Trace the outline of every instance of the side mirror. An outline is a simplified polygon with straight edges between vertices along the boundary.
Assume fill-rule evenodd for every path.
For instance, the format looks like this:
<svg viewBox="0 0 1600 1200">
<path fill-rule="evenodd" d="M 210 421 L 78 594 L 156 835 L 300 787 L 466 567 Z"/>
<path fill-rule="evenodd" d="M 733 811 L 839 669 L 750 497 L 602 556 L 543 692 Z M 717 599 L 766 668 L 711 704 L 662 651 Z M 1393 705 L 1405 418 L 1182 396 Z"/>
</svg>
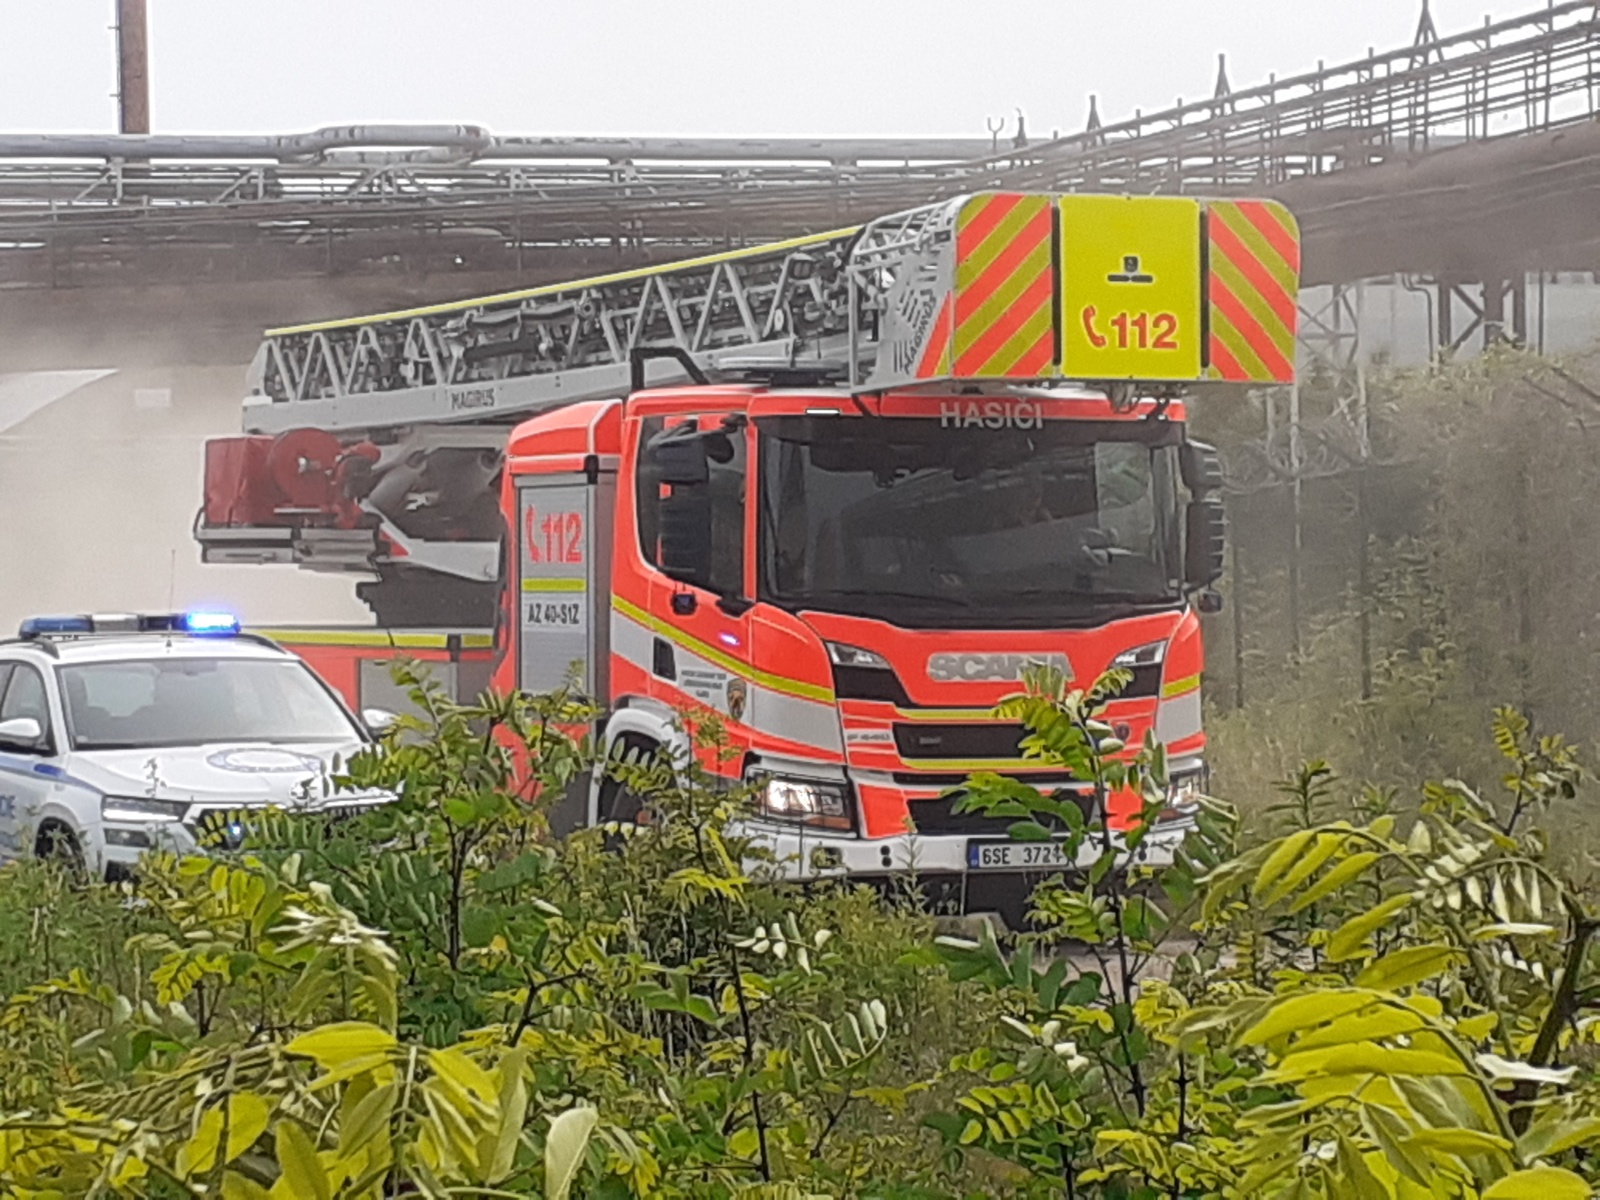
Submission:
<svg viewBox="0 0 1600 1200">
<path fill-rule="evenodd" d="M 1191 493 L 1198 496 L 1212 493 L 1220 490 L 1223 484 L 1223 472 L 1220 454 L 1214 447 L 1198 441 L 1187 441 L 1179 447 L 1179 470 L 1183 482 Z"/>
<path fill-rule="evenodd" d="M 399 718 L 394 712 L 381 708 L 364 708 L 361 712 L 361 719 L 369 733 L 375 736 L 381 736 L 395 726 Z"/>
<path fill-rule="evenodd" d="M 670 491 L 660 502 L 658 534 L 661 570 L 674 580 L 703 588 L 709 586 L 712 557 L 712 508 L 709 484 L 711 459 L 724 460 L 719 451 L 732 449 L 725 433 L 702 431 L 690 422 L 659 434 L 649 442 L 648 452 L 656 484 L 665 484 Z"/>
<path fill-rule="evenodd" d="M 1194 599 L 1195 609 L 1202 615 L 1214 615 L 1220 613 L 1224 610 L 1224 598 L 1221 593 L 1211 589 L 1207 589 L 1198 593 Z"/>
<path fill-rule="evenodd" d="M 37 719 L 30 717 L 18 717 L 0 723 L 0 746 L 26 751 L 38 751 L 43 735 L 43 727 Z"/>
<path fill-rule="evenodd" d="M 656 435 L 648 444 L 648 456 L 658 482 L 673 487 L 703 485 L 709 483 L 709 458 L 706 438 L 693 423 L 685 423 Z"/>
<path fill-rule="evenodd" d="M 1223 502 L 1214 498 L 1203 498 L 1188 503 L 1186 511 L 1185 546 L 1185 583 L 1192 590 L 1207 589 L 1223 575 L 1226 523 Z"/>
</svg>

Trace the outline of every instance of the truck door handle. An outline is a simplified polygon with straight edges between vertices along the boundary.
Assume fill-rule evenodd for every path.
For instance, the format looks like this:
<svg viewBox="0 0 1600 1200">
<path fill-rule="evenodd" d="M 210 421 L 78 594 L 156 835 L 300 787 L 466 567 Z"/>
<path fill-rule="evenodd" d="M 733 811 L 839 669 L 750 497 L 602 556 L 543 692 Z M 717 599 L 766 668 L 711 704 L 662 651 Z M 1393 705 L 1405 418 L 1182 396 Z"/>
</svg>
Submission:
<svg viewBox="0 0 1600 1200">
<path fill-rule="evenodd" d="M 653 641 L 652 658 L 652 673 L 658 677 L 671 681 L 676 681 L 677 677 L 674 648 L 670 643 L 657 636 Z"/>
</svg>

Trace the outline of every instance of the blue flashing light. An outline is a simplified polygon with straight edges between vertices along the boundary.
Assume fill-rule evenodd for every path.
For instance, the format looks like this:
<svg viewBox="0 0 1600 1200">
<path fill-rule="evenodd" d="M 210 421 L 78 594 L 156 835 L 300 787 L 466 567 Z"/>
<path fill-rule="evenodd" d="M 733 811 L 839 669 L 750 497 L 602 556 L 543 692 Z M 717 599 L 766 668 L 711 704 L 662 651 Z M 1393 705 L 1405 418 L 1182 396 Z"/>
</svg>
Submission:
<svg viewBox="0 0 1600 1200">
<path fill-rule="evenodd" d="M 26 639 L 33 639 L 54 634 L 84 634 L 93 632 L 93 619 L 83 615 L 74 616 L 40 616 L 24 619 L 19 629 L 19 637 Z"/>
<path fill-rule="evenodd" d="M 241 624 L 237 616 L 229 613 L 197 611 L 184 614 L 181 620 L 181 627 L 187 632 L 193 635 L 225 636 L 236 635 L 241 632 Z"/>
</svg>

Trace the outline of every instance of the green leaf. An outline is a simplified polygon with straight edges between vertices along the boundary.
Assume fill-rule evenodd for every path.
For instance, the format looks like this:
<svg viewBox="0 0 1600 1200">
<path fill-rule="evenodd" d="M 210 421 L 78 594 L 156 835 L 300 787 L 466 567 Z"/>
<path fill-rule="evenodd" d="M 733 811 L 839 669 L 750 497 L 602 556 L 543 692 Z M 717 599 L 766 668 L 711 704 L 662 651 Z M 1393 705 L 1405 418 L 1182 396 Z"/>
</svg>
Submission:
<svg viewBox="0 0 1600 1200">
<path fill-rule="evenodd" d="M 1386 899 L 1369 911 L 1347 921 L 1332 934 L 1326 947 L 1326 957 L 1333 962 L 1343 961 L 1360 955 L 1365 947 L 1366 939 L 1412 903 L 1414 896 L 1410 893 L 1403 893 Z"/>
<path fill-rule="evenodd" d="M 1449 945 L 1428 944 L 1404 948 L 1390 953 L 1369 964 L 1357 975 L 1355 982 L 1358 986 L 1391 991 L 1410 986 L 1436 975 L 1465 960 L 1465 954 Z"/>
<path fill-rule="evenodd" d="M 342 1112 L 339 1129 L 339 1150 L 342 1157 L 351 1158 L 361 1153 L 367 1143 L 386 1133 L 396 1097 L 396 1084 L 385 1084 L 368 1091 L 347 1114 Z"/>
<path fill-rule="evenodd" d="M 1600 1117 L 1572 1118 L 1563 1113 L 1556 1112 L 1547 1115 L 1531 1127 L 1518 1141 L 1517 1152 L 1524 1160 L 1547 1157 L 1580 1146 L 1600 1141 Z"/>
<path fill-rule="evenodd" d="M 1512 1144 L 1503 1137 L 1473 1129 L 1458 1127 L 1422 1129 L 1407 1139 L 1407 1145 L 1464 1157 L 1486 1154 L 1508 1155 L 1512 1148 Z"/>
<path fill-rule="evenodd" d="M 1405 1007 L 1390 1004 L 1370 1006 L 1312 1030 L 1297 1038 L 1292 1048 L 1295 1052 L 1362 1041 L 1376 1041 L 1414 1032 L 1425 1027 L 1426 1021 L 1421 1015 Z"/>
<path fill-rule="evenodd" d="M 1539 1166 L 1502 1177 L 1481 1193 L 1481 1200 L 1588 1200 L 1592 1193 L 1590 1185 L 1573 1172 L 1564 1169 L 1546 1166 Z"/>
<path fill-rule="evenodd" d="M 1342 834 L 1322 833 L 1286 874 L 1261 899 L 1262 905 L 1268 907 L 1275 904 L 1302 884 L 1326 863 L 1344 844 L 1345 838 Z"/>
<path fill-rule="evenodd" d="M 274 1131 L 278 1161 L 282 1174 L 278 1184 L 286 1188 L 289 1195 L 305 1200 L 331 1200 L 331 1187 L 314 1145 L 300 1125 L 292 1120 L 279 1121 Z"/>
<path fill-rule="evenodd" d="M 1370 1075 L 1457 1076 L 1471 1074 L 1470 1069 L 1456 1057 L 1429 1050 L 1382 1046 L 1371 1042 L 1362 1042 L 1288 1054 L 1275 1070 L 1274 1075 L 1286 1078 L 1305 1078 L 1314 1075 Z"/>
<path fill-rule="evenodd" d="M 1008 836 L 1015 841 L 1028 842 L 1040 842 L 1050 840 L 1052 836 L 1051 831 L 1035 820 L 1024 820 L 1014 822 L 1007 827 Z"/>
<path fill-rule="evenodd" d="M 314 1058 L 325 1071 L 354 1060 L 384 1054 L 394 1049 L 398 1043 L 393 1034 L 369 1022 L 342 1022 L 323 1026 L 294 1038 L 285 1048 L 288 1053 Z"/>
<path fill-rule="evenodd" d="M 1351 855 L 1331 869 L 1292 903 L 1289 908 L 1290 913 L 1298 912 L 1354 881 L 1382 856 L 1376 851 L 1363 851 Z"/>
<path fill-rule="evenodd" d="M 1260 897 L 1296 861 L 1315 835 L 1315 830 L 1299 830 L 1283 838 L 1272 851 L 1259 868 L 1251 889 L 1253 896 Z"/>
<path fill-rule="evenodd" d="M 1287 1034 L 1326 1023 L 1373 1005 L 1379 998 L 1367 991 L 1331 990 L 1292 995 L 1277 1002 L 1254 1024 L 1240 1034 L 1239 1043 L 1246 1045 L 1260 1045 Z"/>
<path fill-rule="evenodd" d="M 582 1164 L 588 1142 L 598 1122 L 598 1112 L 593 1106 L 579 1106 L 565 1111 L 552 1119 L 545 1146 L 545 1200 L 568 1200 L 572 1185 Z"/>
<path fill-rule="evenodd" d="M 728 1154 L 749 1161 L 755 1159 L 759 1151 L 759 1133 L 754 1127 L 746 1126 L 737 1130 L 728 1138 L 726 1146 Z"/>
</svg>

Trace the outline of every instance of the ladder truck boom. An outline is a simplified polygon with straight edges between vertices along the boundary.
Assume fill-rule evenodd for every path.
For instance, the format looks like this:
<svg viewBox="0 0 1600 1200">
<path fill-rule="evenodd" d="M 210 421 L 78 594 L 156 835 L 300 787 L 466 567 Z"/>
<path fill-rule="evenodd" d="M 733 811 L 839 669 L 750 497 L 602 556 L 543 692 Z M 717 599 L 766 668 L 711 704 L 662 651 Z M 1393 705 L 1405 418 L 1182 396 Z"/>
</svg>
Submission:
<svg viewBox="0 0 1600 1200">
<path fill-rule="evenodd" d="M 740 371 L 830 372 L 855 395 L 960 378 L 973 385 L 1026 378 L 1050 387 L 1075 379 L 1106 390 L 1119 402 L 1200 382 L 1272 383 L 1290 378 L 1297 236 L 1287 211 L 1269 201 L 985 193 L 932 203 L 853 227 L 662 265 L 445 304 L 270 330 L 252 361 L 243 409 L 244 437 L 213 440 L 207 447 L 206 500 L 194 530 L 207 562 L 277 562 L 368 577 L 359 589 L 383 622 L 414 623 L 430 605 L 446 623 L 487 602 L 500 571 L 500 521 L 492 494 L 509 426 L 554 407 Z M 994 245 L 1028 281 L 997 297 L 983 289 Z M 1134 294 L 1141 298 L 1140 318 L 1120 303 Z M 1008 306 L 1004 321 L 991 321 L 996 304 Z"/>
</svg>

